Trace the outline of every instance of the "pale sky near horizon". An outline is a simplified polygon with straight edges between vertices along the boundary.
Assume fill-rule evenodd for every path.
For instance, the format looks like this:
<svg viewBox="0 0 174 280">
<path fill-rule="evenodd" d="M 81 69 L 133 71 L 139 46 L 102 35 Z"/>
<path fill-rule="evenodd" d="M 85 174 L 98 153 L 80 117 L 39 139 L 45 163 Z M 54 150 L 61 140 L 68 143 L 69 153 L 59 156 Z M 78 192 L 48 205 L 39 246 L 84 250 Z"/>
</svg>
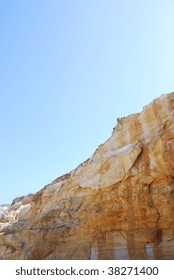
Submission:
<svg viewBox="0 0 174 280">
<path fill-rule="evenodd" d="M 174 0 L 83 0 L 0 0 L 0 102 L 1 106 L 0 117 L 1 136 L 0 141 L 0 157 L 1 189 L 0 203 L 10 203 L 15 197 L 38 191 L 42 187 L 59 176 L 70 171 L 93 154 L 96 148 L 110 137 L 117 118 L 141 111 L 143 107 L 160 95 L 174 90 L 173 74 L 174 62 L 173 37 L 174 19 Z"/>
</svg>

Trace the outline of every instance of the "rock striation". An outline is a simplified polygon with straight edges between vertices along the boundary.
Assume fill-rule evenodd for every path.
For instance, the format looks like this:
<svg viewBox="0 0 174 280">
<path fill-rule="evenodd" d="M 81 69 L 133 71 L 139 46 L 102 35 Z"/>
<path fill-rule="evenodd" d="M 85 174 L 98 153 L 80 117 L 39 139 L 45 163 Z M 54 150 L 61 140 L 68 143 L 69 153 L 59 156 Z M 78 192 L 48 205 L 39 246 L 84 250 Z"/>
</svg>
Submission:
<svg viewBox="0 0 174 280">
<path fill-rule="evenodd" d="M 110 138 L 95 151 L 91 158 L 80 164 L 77 168 L 53 181 L 35 194 L 17 199 L 0 215 L 0 259 L 121 259 L 174 259 L 174 92 L 159 97 L 143 108 L 142 112 L 119 119 Z"/>
</svg>

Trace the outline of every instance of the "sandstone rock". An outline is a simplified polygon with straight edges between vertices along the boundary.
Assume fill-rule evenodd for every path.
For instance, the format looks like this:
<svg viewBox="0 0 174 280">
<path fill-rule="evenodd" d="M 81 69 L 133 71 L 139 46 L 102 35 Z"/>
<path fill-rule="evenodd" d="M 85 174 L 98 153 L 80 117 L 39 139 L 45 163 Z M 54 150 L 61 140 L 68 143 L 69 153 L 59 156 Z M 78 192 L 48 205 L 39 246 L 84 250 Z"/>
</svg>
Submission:
<svg viewBox="0 0 174 280">
<path fill-rule="evenodd" d="M 141 113 L 135 114 L 119 119 L 111 137 L 95 151 L 91 158 L 82 163 L 74 170 L 47 185 L 37 193 L 26 198 L 17 199 L 0 217 L 0 259 L 7 259 L 174 259 L 174 122 L 174 92 L 160 97 L 145 107 Z"/>
</svg>

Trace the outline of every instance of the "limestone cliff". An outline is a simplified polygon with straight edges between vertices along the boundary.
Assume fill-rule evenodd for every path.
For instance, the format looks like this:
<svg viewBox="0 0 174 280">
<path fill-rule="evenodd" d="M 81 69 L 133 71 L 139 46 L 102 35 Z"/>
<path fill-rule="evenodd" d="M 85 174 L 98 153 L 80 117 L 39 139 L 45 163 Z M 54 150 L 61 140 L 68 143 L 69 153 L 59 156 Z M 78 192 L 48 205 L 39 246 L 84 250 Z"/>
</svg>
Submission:
<svg viewBox="0 0 174 280">
<path fill-rule="evenodd" d="M 0 259 L 7 259 L 174 259 L 174 92 L 160 97 L 144 108 L 142 112 L 119 119 L 117 124 L 113 131 L 112 135 L 104 144 L 100 145 L 91 158 L 87 160 L 72 171 L 47 185 L 36 194 L 14 200 L 11 206 L 4 211 L 0 219 Z"/>
</svg>

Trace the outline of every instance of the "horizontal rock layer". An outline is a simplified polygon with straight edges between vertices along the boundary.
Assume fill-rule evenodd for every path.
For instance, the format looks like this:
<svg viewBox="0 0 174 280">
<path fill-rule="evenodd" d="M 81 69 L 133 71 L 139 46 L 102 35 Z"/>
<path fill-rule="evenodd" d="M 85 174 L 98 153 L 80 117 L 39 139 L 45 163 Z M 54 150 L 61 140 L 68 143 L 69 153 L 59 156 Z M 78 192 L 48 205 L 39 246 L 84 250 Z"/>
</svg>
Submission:
<svg viewBox="0 0 174 280">
<path fill-rule="evenodd" d="M 111 137 L 95 151 L 91 158 L 82 163 L 73 171 L 58 178 L 51 183 L 47 185 L 36 194 L 14 200 L 11 206 L 3 212 L 0 218 L 0 259 L 7 259 L 174 259 L 174 92 L 160 97 L 144 108 L 142 112 L 119 119 Z"/>
</svg>

